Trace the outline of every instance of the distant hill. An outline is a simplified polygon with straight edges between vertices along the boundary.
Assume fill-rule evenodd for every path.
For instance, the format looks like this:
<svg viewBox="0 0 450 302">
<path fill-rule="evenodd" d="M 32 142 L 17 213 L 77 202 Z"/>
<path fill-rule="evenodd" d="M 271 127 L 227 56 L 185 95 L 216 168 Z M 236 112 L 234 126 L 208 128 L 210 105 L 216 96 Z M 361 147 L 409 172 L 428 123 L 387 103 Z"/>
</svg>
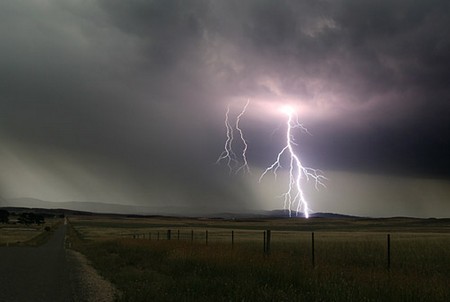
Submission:
<svg viewBox="0 0 450 302">
<path fill-rule="evenodd" d="M 113 214 L 136 215 L 152 215 L 175 216 L 198 217 L 209 217 L 208 213 L 199 211 L 190 207 L 175 207 L 171 206 L 163 207 L 142 206 L 95 202 L 82 202 L 78 201 L 60 202 L 53 202 L 32 198 L 15 198 L 13 199 L 0 199 L 0 207 L 8 207 L 42 209 L 62 209 L 80 212 L 91 213 Z"/>
<path fill-rule="evenodd" d="M 0 203 L 0 207 L 13 207 L 32 208 L 55 209 L 62 209 L 85 212 L 100 213 L 123 214 L 152 214 L 152 208 L 148 207 L 127 205 L 107 203 L 89 202 L 69 201 L 71 202 L 52 202 L 31 198 L 18 198 L 16 199 L 3 199 Z"/>
<path fill-rule="evenodd" d="M 347 214 L 330 213 L 316 212 L 318 213 L 314 213 L 310 214 L 310 217 L 317 218 L 336 218 L 340 219 L 345 218 L 362 218 L 358 216 L 346 215 Z"/>
<path fill-rule="evenodd" d="M 267 217 L 280 218 L 293 218 L 298 217 L 303 218 L 305 213 L 301 212 L 293 211 L 291 211 L 290 215 L 288 210 L 278 209 L 279 210 L 266 211 L 263 215 Z M 360 217 L 348 215 L 335 213 L 317 212 L 315 213 L 310 213 L 309 216 L 311 218 L 340 218 L 338 219 L 347 218 L 358 218 Z"/>
<path fill-rule="evenodd" d="M 208 215 L 208 217 L 228 219 L 259 219 L 257 218 L 264 219 L 271 218 L 275 219 L 280 218 L 304 218 L 304 213 L 300 212 L 292 211 L 290 216 L 288 210 L 277 209 L 279 210 L 265 211 L 256 211 L 252 213 L 219 213 Z M 311 218 L 331 218 L 335 219 L 354 218 L 359 218 L 361 217 L 342 214 L 332 213 L 326 213 L 319 212 L 315 213 L 312 213 L 308 216 Z"/>
<path fill-rule="evenodd" d="M 55 209 L 62 210 L 68 214 L 72 211 L 79 213 L 80 212 L 85 214 L 94 213 L 112 214 L 135 215 L 141 215 L 145 216 L 150 215 L 179 216 L 230 219 L 242 219 L 249 218 L 253 219 L 262 218 L 303 218 L 304 214 L 300 212 L 292 211 L 290 216 L 289 211 L 285 210 L 260 211 L 239 213 L 205 213 L 198 212 L 188 207 L 155 207 L 128 205 L 108 203 L 71 201 L 69 202 L 52 202 L 31 198 L 18 198 L 14 199 L 0 199 L 0 207 L 11 208 Z M 319 213 L 310 213 L 310 218 L 358 218 L 355 216 L 332 213 Z"/>
</svg>

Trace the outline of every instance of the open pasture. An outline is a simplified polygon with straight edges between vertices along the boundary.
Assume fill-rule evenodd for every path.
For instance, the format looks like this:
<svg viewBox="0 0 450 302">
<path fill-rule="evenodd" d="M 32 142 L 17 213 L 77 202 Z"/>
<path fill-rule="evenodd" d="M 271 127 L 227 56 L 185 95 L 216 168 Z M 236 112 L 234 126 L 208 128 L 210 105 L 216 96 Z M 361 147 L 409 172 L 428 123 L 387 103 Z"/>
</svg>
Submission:
<svg viewBox="0 0 450 302">
<path fill-rule="evenodd" d="M 302 219 L 236 220 L 169 218 L 72 217 L 70 239 L 75 248 L 86 254 L 96 268 L 121 291 L 120 301 L 363 301 L 450 301 L 450 237 L 448 220 L 390 219 Z M 263 232 L 268 229 L 272 230 L 270 254 L 263 253 Z M 387 265 L 387 233 L 391 235 L 390 269 Z M 313 266 L 312 235 L 314 230 L 314 262 Z M 166 234 L 170 229 L 170 241 Z"/>
<path fill-rule="evenodd" d="M 0 245 L 9 245 L 21 243 L 29 240 L 34 237 L 39 235 L 42 231 L 42 228 L 20 226 L 0 226 Z"/>
<path fill-rule="evenodd" d="M 46 232 L 45 229 L 46 227 L 53 228 L 56 224 L 61 222 L 61 219 L 53 219 L 49 218 L 44 224 L 40 225 L 34 225 L 12 224 L 0 224 L 0 246 L 11 245 L 35 245 L 39 244 L 42 240 Z"/>
<path fill-rule="evenodd" d="M 193 218 L 161 217 L 145 217 L 103 216 L 75 216 L 70 219 L 71 223 L 77 226 L 77 230 L 88 239 L 97 239 L 101 240 L 126 237 L 126 236 L 151 234 L 156 235 L 158 231 L 162 233 L 170 229 L 174 232 L 180 231 L 182 236 L 194 229 L 195 233 L 206 231 L 218 234 L 235 230 L 244 233 L 252 230 L 259 231 L 269 229 L 280 233 L 286 232 L 291 235 L 303 232 L 337 233 L 342 232 L 348 234 L 355 232 L 363 234 L 378 233 L 382 234 L 393 233 L 406 233 L 443 234 L 450 233 L 450 219 L 423 219 L 403 218 L 373 219 L 367 218 L 341 219 L 315 218 L 305 219 L 301 218 L 283 219 L 237 219 L 233 220 L 221 219 Z"/>
</svg>

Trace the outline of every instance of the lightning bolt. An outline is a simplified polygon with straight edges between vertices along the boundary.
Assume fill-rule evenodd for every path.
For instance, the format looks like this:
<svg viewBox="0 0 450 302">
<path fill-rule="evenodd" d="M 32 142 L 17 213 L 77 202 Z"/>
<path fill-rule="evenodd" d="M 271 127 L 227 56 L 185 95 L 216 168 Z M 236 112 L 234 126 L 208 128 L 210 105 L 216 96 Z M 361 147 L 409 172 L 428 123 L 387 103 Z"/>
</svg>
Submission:
<svg viewBox="0 0 450 302">
<path fill-rule="evenodd" d="M 241 158 L 242 156 L 242 163 L 236 170 L 236 174 L 241 170 L 245 172 L 250 173 L 250 169 L 248 164 L 247 155 L 248 145 L 243 133 L 242 129 L 240 127 L 240 122 L 242 117 L 246 112 L 248 106 L 251 100 L 247 100 L 246 104 L 238 115 L 237 115 L 235 123 L 234 128 L 230 122 L 229 114 L 230 116 L 230 108 L 228 105 L 225 117 L 226 136 L 227 138 L 224 145 L 224 151 L 220 155 L 216 162 L 217 164 L 224 160 L 226 161 L 231 174 L 233 170 L 239 163 L 238 157 L 233 150 L 234 134 L 235 129 L 238 132 L 240 140 L 242 141 L 243 148 Z"/>
<path fill-rule="evenodd" d="M 226 138 L 227 136 L 226 142 L 225 140 L 224 150 L 220 155 L 216 162 L 217 164 L 221 162 L 222 160 L 226 160 L 228 168 L 229 168 L 230 172 L 231 173 L 233 169 L 232 162 L 236 163 L 237 162 L 236 155 L 233 150 L 232 147 L 232 143 L 234 139 L 233 129 L 229 121 L 229 116 L 230 110 L 229 106 L 227 106 L 227 110 L 225 116 Z"/>
<path fill-rule="evenodd" d="M 243 163 L 237 170 L 236 173 L 237 173 L 241 170 L 243 170 L 248 173 L 250 173 L 250 169 L 248 165 L 247 156 L 246 158 L 246 153 L 248 149 L 248 145 L 244 137 L 242 129 L 239 126 L 240 120 L 241 118 L 245 113 L 250 102 L 248 99 L 240 114 L 237 116 L 235 125 L 236 129 L 239 133 L 242 142 L 244 146 L 242 153 Z"/>
<path fill-rule="evenodd" d="M 268 172 L 272 172 L 276 180 L 278 174 L 278 170 L 283 167 L 281 163 L 283 155 L 287 154 L 289 165 L 289 178 L 287 191 L 280 196 L 284 198 L 284 209 L 289 210 L 289 217 L 295 207 L 296 213 L 303 211 L 306 218 L 309 218 L 310 209 L 302 188 L 302 181 L 314 180 L 317 191 L 320 186 L 326 187 L 324 182 L 327 178 L 323 175 L 321 170 L 305 167 L 294 149 L 296 145 L 292 131 L 298 129 L 305 133 L 310 134 L 306 128 L 299 122 L 298 116 L 292 107 L 286 106 L 281 109 L 287 115 L 286 128 L 286 144 L 278 154 L 275 161 L 268 167 L 264 171 L 259 178 L 260 183 Z M 217 160 L 217 164 L 225 160 L 231 173 L 235 168 L 237 173 L 244 170 L 244 173 L 250 173 L 247 157 L 248 144 L 240 127 L 240 123 L 241 119 L 246 112 L 250 102 L 248 99 L 246 104 L 237 116 L 234 125 L 231 124 L 229 116 L 230 114 L 230 107 L 228 106 L 225 116 L 226 138 L 224 149 Z M 236 169 L 239 164 L 239 158 L 233 150 L 233 146 L 235 141 L 234 131 L 237 131 L 243 147 L 241 156 L 242 160 L 242 164 Z"/>
<path fill-rule="evenodd" d="M 304 132 L 309 134 L 306 128 L 298 121 L 298 117 L 294 110 L 290 107 L 284 107 L 283 111 L 288 117 L 286 124 L 287 128 L 286 133 L 286 144 L 278 154 L 275 162 L 264 171 L 259 178 L 259 182 L 261 182 L 265 175 L 271 170 L 277 179 L 277 172 L 279 168 L 282 168 L 281 161 L 283 154 L 287 153 L 289 160 L 289 178 L 287 191 L 282 194 L 284 201 L 284 208 L 289 210 L 289 216 L 291 216 L 292 208 L 296 206 L 296 212 L 303 210 L 305 217 L 309 218 L 310 209 L 307 201 L 304 195 L 301 184 L 302 179 L 304 178 L 308 181 L 312 178 L 315 182 L 315 188 L 318 189 L 320 185 L 325 187 L 323 181 L 327 179 L 322 174 L 320 170 L 310 168 L 303 166 L 300 159 L 294 150 L 294 145 L 296 145 L 292 132 L 293 129 L 299 128 Z"/>
</svg>

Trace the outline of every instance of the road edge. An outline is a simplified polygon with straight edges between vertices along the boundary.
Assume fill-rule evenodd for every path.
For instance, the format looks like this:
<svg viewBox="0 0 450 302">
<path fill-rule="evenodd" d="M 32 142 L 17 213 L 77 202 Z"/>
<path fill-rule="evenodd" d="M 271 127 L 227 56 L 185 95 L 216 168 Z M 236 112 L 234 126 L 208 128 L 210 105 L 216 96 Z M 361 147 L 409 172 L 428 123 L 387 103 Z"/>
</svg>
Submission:
<svg viewBox="0 0 450 302">
<path fill-rule="evenodd" d="M 74 289 L 75 301 L 98 302 L 111 302 L 116 300 L 121 295 L 112 283 L 100 276 L 96 270 L 91 265 L 89 260 L 80 252 L 70 249 L 66 249 L 67 258 L 69 263 L 71 263 L 74 270 L 74 274 L 76 279 L 77 288 Z"/>
</svg>

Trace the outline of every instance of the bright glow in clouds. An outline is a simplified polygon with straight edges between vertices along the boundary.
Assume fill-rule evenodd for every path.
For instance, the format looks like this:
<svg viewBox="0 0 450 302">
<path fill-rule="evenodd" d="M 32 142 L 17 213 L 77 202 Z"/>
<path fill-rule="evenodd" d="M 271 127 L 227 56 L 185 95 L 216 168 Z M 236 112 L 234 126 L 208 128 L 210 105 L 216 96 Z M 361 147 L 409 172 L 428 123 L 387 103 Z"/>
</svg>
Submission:
<svg viewBox="0 0 450 302">
<path fill-rule="evenodd" d="M 308 130 L 299 122 L 295 109 L 290 106 L 283 106 L 279 111 L 287 115 L 286 130 L 286 144 L 277 155 L 275 162 L 262 173 L 259 179 L 260 183 L 268 172 L 272 172 L 276 180 L 278 169 L 283 168 L 281 163 L 283 155 L 287 156 L 289 164 L 289 174 L 288 187 L 285 193 L 281 195 L 284 199 L 284 209 L 289 210 L 290 217 L 294 208 L 297 214 L 302 210 L 307 219 L 309 216 L 310 208 L 302 190 L 302 180 L 310 181 L 310 179 L 314 180 L 316 190 L 321 186 L 325 186 L 323 182 L 326 178 L 322 174 L 320 170 L 310 168 L 303 166 L 299 157 L 296 153 L 294 149 L 296 145 L 292 132 L 295 129 L 299 129 L 303 132 L 309 134 Z M 233 150 L 234 130 L 229 121 L 229 116 L 230 110 L 228 105 L 225 117 L 225 122 L 227 137 L 223 151 L 216 162 L 218 163 L 225 159 L 231 173 L 238 162 L 238 158 Z M 241 170 L 250 172 L 246 155 L 248 145 L 244 138 L 242 130 L 239 126 L 240 120 L 245 113 L 249 104 L 248 100 L 246 104 L 236 119 L 235 128 L 238 132 L 244 146 L 242 153 L 243 164 L 236 170 L 236 174 Z"/>
</svg>

